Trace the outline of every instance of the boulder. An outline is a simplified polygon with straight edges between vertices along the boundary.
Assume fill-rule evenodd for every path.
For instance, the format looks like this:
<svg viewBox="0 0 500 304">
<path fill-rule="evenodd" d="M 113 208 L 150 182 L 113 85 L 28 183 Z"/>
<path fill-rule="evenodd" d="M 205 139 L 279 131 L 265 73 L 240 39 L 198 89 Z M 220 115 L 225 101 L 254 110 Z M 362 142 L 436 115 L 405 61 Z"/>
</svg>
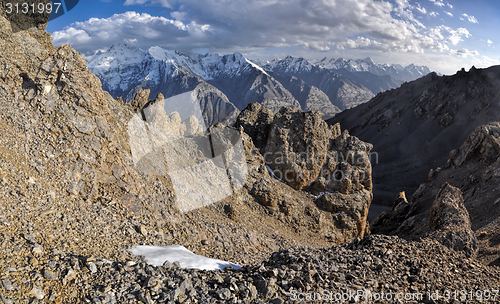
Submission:
<svg viewBox="0 0 500 304">
<path fill-rule="evenodd" d="M 369 234 L 369 226 L 367 220 L 366 221 L 371 200 L 371 194 L 368 190 L 364 189 L 353 194 L 333 193 L 328 193 L 321 196 L 316 200 L 316 204 L 320 209 L 331 212 L 334 216 L 334 222 L 336 227 L 338 227 L 347 238 L 363 237 Z"/>
<path fill-rule="evenodd" d="M 130 104 L 127 104 L 133 112 L 137 112 L 143 109 L 146 104 L 147 104 L 149 100 L 148 99 L 150 94 L 150 90 L 148 89 L 139 89 L 136 94 L 134 98 Z"/>
<path fill-rule="evenodd" d="M 429 236 L 449 248 L 458 251 L 463 251 L 469 257 L 475 256 L 477 252 L 477 240 L 473 230 L 471 228 L 471 223 L 468 212 L 464 205 L 464 201 L 461 190 L 446 183 L 441 186 L 440 191 L 436 197 L 430 210 L 429 225 L 431 232 Z"/>
</svg>

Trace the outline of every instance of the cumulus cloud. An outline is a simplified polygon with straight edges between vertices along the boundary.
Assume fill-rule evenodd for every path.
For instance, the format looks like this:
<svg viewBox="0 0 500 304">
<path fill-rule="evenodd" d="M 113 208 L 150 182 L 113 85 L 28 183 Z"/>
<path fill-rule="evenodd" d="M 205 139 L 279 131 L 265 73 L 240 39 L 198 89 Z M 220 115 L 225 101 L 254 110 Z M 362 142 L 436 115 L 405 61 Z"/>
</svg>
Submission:
<svg viewBox="0 0 500 304">
<path fill-rule="evenodd" d="M 434 11 L 433 11 L 429 13 L 429 16 L 434 17 L 438 16 L 440 14 Z"/>
<path fill-rule="evenodd" d="M 460 17 L 460 19 L 465 21 L 466 20 L 467 20 L 472 23 L 478 23 L 477 19 L 473 16 L 469 15 L 465 13 L 461 15 L 464 17 Z"/>
<path fill-rule="evenodd" d="M 185 40 L 193 40 L 195 36 L 200 40 L 209 39 L 211 29 L 209 25 L 204 25 L 193 22 L 186 24 L 176 20 L 172 20 L 162 17 L 156 17 L 145 13 L 141 14 L 134 12 L 127 12 L 120 14 L 116 14 L 108 18 L 92 18 L 84 22 L 77 22 L 61 31 L 57 31 L 52 34 L 53 38 L 53 43 L 57 45 L 66 44 L 70 44 L 81 52 L 89 54 L 97 50 L 105 49 L 113 44 L 126 43 L 134 46 L 143 47 L 148 47 L 154 45 L 163 45 L 167 47 L 177 48 L 183 44 Z"/>
<path fill-rule="evenodd" d="M 461 29 L 442 28 L 438 27 L 428 28 L 414 16 L 413 12 L 428 13 L 420 4 L 413 5 L 407 0 L 396 0 L 392 2 L 376 0 L 348 0 L 326 1 L 285 0 L 255 1 L 240 0 L 224 1 L 202 0 L 126 0 L 124 5 L 160 5 L 168 8 L 172 11 L 169 18 L 129 12 L 101 19 L 93 18 L 84 22 L 76 22 L 63 30 L 53 33 L 55 44 L 71 43 L 74 47 L 83 53 L 90 54 L 94 51 L 108 48 L 111 44 L 126 43 L 143 48 L 158 45 L 166 48 L 180 50 L 188 53 L 193 50 L 201 49 L 222 53 L 238 51 L 247 52 L 273 47 L 302 46 L 310 50 L 325 51 L 341 49 L 357 49 L 390 52 L 406 52 L 421 53 L 427 50 L 443 52 L 449 50 L 448 44 L 454 45 L 470 35 Z M 438 3 L 445 3 L 441 0 L 433 0 L 434 4 Z"/>
<path fill-rule="evenodd" d="M 493 44 L 493 43 L 489 38 L 487 41 L 488 46 L 492 46 L 490 45 Z"/>
<path fill-rule="evenodd" d="M 420 13 L 425 14 L 427 14 L 427 11 L 425 7 L 420 7 L 422 6 L 418 3 L 415 3 L 418 5 L 415 7 Z"/>
<path fill-rule="evenodd" d="M 445 12 L 448 16 L 453 17 L 453 14 L 450 12 L 445 11 Z"/>
<path fill-rule="evenodd" d="M 447 40 L 447 41 L 453 45 L 456 45 L 464 40 L 464 37 L 468 39 L 471 35 L 466 28 L 458 28 L 456 31 L 451 28 L 443 25 L 437 28 L 441 31 L 442 30 L 448 33 Z"/>
</svg>

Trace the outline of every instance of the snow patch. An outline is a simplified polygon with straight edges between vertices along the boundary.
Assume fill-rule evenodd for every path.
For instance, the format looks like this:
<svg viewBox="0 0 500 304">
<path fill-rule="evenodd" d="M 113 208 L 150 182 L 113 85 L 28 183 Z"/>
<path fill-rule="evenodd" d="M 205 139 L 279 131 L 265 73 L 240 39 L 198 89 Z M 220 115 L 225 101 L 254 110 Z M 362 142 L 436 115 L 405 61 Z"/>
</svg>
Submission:
<svg viewBox="0 0 500 304">
<path fill-rule="evenodd" d="M 256 64 L 245 58 L 246 62 L 250 64 L 250 65 L 263 73 L 268 76 L 270 76 L 265 70 Z"/>
<path fill-rule="evenodd" d="M 181 267 L 185 268 L 205 270 L 221 270 L 226 267 L 231 266 L 236 269 L 241 268 L 241 266 L 230 262 L 209 258 L 195 254 L 181 245 L 160 246 L 138 245 L 127 250 L 138 256 L 144 256 L 149 265 L 162 266 L 165 261 L 169 261 L 170 263 L 179 262 Z"/>
</svg>

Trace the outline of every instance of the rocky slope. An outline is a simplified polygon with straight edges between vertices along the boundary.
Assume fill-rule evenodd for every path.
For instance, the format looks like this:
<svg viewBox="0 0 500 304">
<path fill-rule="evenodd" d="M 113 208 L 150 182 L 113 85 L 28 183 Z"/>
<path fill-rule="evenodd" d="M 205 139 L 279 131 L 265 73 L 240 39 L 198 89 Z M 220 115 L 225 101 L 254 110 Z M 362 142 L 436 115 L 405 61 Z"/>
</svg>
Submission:
<svg viewBox="0 0 500 304">
<path fill-rule="evenodd" d="M 377 64 L 370 58 L 360 59 L 356 60 L 339 58 L 334 60 L 334 58 L 328 59 L 326 57 L 320 60 L 314 61 L 312 63 L 326 69 L 337 70 L 346 70 L 354 73 L 367 72 L 373 75 L 382 76 L 388 76 L 393 79 L 400 82 L 411 81 L 425 76 L 432 72 L 427 66 L 418 66 L 411 64 L 405 67 L 398 64 Z"/>
<path fill-rule="evenodd" d="M 318 112 L 302 113 L 286 107 L 275 115 L 258 104 L 252 104 L 238 119 L 238 129 L 217 125 L 204 132 L 196 115 L 182 119 L 183 112 L 166 112 L 172 103 L 159 94 L 151 101 L 146 90 L 138 91 L 131 104 L 125 105 L 102 90 L 99 79 L 88 70 L 83 57 L 69 46 L 54 47 L 44 27 L 47 23 L 28 19 L 28 29 L 14 33 L 2 11 L 0 17 L 0 135 L 0 231 L 2 238 L 0 245 L 1 300 L 5 303 L 94 303 L 229 302 L 242 303 L 268 301 L 279 303 L 291 301 L 294 292 L 333 288 L 344 291 L 366 286 L 381 292 L 478 289 L 488 290 L 499 285 L 498 270 L 479 264 L 435 242 L 407 242 L 395 237 L 371 236 L 360 241 L 354 238 L 367 235 L 366 214 L 372 195 L 369 175 L 370 163 L 366 161 L 371 145 L 341 131 L 339 124 L 328 128 Z M 239 271 L 209 272 L 181 269 L 166 263 L 163 267 L 151 267 L 125 250 L 136 244 L 162 245 L 182 244 L 196 253 L 248 265 Z M 231 194 L 216 203 L 187 211 L 179 201 L 181 195 L 194 194 L 189 189 L 178 192 L 178 181 L 187 186 L 193 185 L 187 173 L 210 167 L 215 187 L 222 187 L 215 172 L 226 173 Z M 260 153 L 273 152 L 273 165 L 283 165 L 293 176 L 303 176 L 297 182 L 277 180 L 273 171 L 266 167 L 266 155 Z M 238 158 L 244 155 L 246 173 L 244 183 L 234 174 L 240 171 Z M 175 156 L 177 168 L 165 174 Z M 315 157 L 301 159 L 308 147 Z M 197 101 L 196 94 L 188 92 L 184 97 Z M 278 153 L 283 153 L 285 164 L 278 163 Z M 338 246 L 334 244 L 355 239 L 351 244 Z M 315 174 L 302 175 L 306 169 Z M 255 149 L 252 136 L 260 147 Z M 279 139 L 284 145 L 273 145 Z M 335 177 L 329 181 L 323 174 Z"/>
<path fill-rule="evenodd" d="M 315 110 L 321 113 L 323 119 L 327 119 L 332 117 L 341 112 L 340 108 L 332 104 L 327 95 L 322 91 L 316 87 L 308 84 L 305 81 L 294 76 L 281 76 L 274 74 L 274 77 L 295 97 L 300 104 L 303 111 L 308 111 Z"/>
<path fill-rule="evenodd" d="M 304 303 L 317 301 L 367 303 L 385 302 L 422 303 L 448 303 L 453 302 L 481 303 L 498 301 L 495 291 L 500 281 L 500 273 L 498 269 L 485 266 L 432 241 L 420 242 L 407 242 L 396 237 L 372 235 L 363 240 L 323 249 L 303 248 L 284 249 L 274 253 L 265 262 L 235 270 L 226 268 L 223 273 L 182 269 L 167 262 L 161 267 L 149 266 L 137 259 L 119 263 L 99 263 L 98 272 L 94 275 L 102 287 L 98 289 L 94 287 L 87 290 L 85 298 L 89 301 L 107 303 L 161 303 L 170 301 L 174 303 L 191 302 L 214 303 Z M 62 265 L 71 268 L 65 260 Z M 80 272 L 89 273 L 86 267 Z M 141 282 L 134 285 L 130 282 Z"/>
<path fill-rule="evenodd" d="M 440 77 L 435 74 L 430 74 L 418 80 L 404 84 L 399 88 L 379 94 L 367 103 L 341 113 L 329 121 L 330 124 L 340 123 L 354 135 L 373 144 L 373 152 L 378 153 L 378 162 L 372 158 L 373 166 L 374 194 L 374 204 L 390 206 L 399 192 L 404 190 L 411 196 L 421 183 L 426 180 L 429 170 L 446 165 L 449 151 L 458 148 L 476 127 L 499 119 L 500 105 L 496 101 L 499 97 L 500 67 L 496 66 L 486 69 L 472 69 L 468 72 L 463 70 L 454 75 Z"/>
<path fill-rule="evenodd" d="M 453 208 L 459 216 L 453 222 L 459 226 L 448 229 L 448 234 L 452 231 L 460 238 L 454 241 L 452 236 L 447 239 L 452 242 L 451 246 L 463 245 L 469 247 L 468 252 L 476 252 L 472 248 L 477 247 L 478 258 L 493 265 L 499 265 L 500 251 L 498 223 L 500 219 L 500 210 L 498 206 L 499 191 L 497 186 L 499 181 L 498 170 L 498 160 L 500 156 L 500 123 L 492 121 L 492 123 L 478 127 L 473 131 L 459 149 L 453 150 L 449 153 L 448 165 L 431 169 L 428 175 L 428 182 L 421 184 L 409 203 L 404 203 L 390 211 L 382 214 L 373 223 L 373 231 L 378 233 L 397 234 L 406 238 L 416 238 L 425 236 L 433 233 L 433 212 L 434 204 L 439 200 L 440 186 L 447 184 L 455 187 L 457 194 L 448 200 L 459 207 Z M 445 213 L 438 217 L 442 220 L 445 218 Z M 469 228 L 471 232 L 460 230 Z M 447 215 L 454 213 L 448 210 Z"/>
</svg>

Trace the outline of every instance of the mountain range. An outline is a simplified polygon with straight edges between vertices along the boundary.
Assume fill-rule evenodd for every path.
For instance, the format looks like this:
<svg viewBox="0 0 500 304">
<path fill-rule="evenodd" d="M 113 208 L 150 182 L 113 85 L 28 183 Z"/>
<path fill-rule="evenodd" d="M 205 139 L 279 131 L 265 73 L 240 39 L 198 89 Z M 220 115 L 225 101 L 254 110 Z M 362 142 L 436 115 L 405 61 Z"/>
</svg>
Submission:
<svg viewBox="0 0 500 304">
<path fill-rule="evenodd" d="M 126 102 L 131 102 L 139 89 L 150 89 L 152 97 L 161 92 L 166 98 L 194 90 L 200 102 L 206 125 L 218 123 L 230 124 L 234 122 L 239 112 L 252 102 L 257 102 L 277 112 L 283 105 L 304 111 L 315 110 L 319 111 L 325 119 L 332 117 L 343 110 L 350 108 L 368 101 L 379 92 L 397 87 L 406 81 L 418 78 L 430 72 L 429 68 L 412 65 L 405 67 L 398 65 L 376 64 L 369 58 L 361 60 L 325 59 L 313 61 L 289 56 L 284 59 L 277 59 L 270 61 L 257 60 L 251 61 L 239 53 L 224 55 L 212 54 L 198 55 L 196 59 L 177 51 L 167 50 L 157 46 L 145 50 L 124 45 L 111 46 L 106 52 L 97 54 L 89 61 L 88 68 L 101 79 L 103 88 L 116 98 L 120 97 Z"/>
</svg>

